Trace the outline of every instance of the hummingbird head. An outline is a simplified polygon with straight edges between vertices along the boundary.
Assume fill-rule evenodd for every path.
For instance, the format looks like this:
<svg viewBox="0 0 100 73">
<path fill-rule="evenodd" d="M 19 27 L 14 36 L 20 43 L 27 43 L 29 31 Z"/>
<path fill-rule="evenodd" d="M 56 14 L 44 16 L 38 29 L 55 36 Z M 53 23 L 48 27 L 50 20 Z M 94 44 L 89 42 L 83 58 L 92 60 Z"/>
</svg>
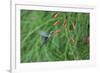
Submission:
<svg viewBox="0 0 100 73">
<path fill-rule="evenodd" d="M 51 37 L 54 31 L 50 31 L 48 37 Z"/>
</svg>

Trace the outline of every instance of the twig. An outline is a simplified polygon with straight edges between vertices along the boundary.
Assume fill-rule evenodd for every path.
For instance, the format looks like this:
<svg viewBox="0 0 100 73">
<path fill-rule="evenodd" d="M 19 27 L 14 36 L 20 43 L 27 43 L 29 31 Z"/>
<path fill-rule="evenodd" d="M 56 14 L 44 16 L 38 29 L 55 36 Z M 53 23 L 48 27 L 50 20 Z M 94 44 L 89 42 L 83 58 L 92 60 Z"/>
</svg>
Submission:
<svg viewBox="0 0 100 73">
<path fill-rule="evenodd" d="M 75 24 L 72 20 L 71 22 L 72 27 L 75 31 L 76 29 Z"/>
<path fill-rule="evenodd" d="M 55 26 L 60 24 L 60 20 L 58 20 L 52 25 Z"/>
<path fill-rule="evenodd" d="M 52 15 L 53 18 L 57 18 L 59 14 L 60 13 L 56 12 Z"/>
</svg>

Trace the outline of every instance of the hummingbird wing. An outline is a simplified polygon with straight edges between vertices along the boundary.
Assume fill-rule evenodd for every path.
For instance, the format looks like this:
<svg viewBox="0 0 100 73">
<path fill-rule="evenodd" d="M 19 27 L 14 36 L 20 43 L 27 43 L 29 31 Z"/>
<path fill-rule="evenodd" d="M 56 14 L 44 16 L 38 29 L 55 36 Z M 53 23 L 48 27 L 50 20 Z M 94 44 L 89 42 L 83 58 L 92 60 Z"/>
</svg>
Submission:
<svg viewBox="0 0 100 73">
<path fill-rule="evenodd" d="M 39 35 L 44 37 L 48 37 L 49 34 L 46 32 L 41 31 L 40 30 Z"/>
</svg>

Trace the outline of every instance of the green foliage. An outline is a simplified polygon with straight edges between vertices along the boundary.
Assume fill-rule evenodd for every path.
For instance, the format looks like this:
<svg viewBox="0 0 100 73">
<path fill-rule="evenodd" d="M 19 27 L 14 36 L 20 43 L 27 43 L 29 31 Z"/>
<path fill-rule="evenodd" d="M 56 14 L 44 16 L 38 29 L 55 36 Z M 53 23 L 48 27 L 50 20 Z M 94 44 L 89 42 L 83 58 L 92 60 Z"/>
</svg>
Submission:
<svg viewBox="0 0 100 73">
<path fill-rule="evenodd" d="M 43 11 L 39 11 L 25 10 L 21 10 L 21 25 L 20 23 L 21 29 L 21 61 L 22 63 L 39 62 L 56 61 L 60 61 L 77 60 L 88 60 L 90 58 L 89 45 L 89 29 L 90 25 L 89 20 L 89 13 L 71 12 L 59 12 Z M 58 33 L 54 33 L 51 38 L 50 38 L 46 44 L 45 43 L 41 49 L 40 46 L 43 42 L 43 40 L 39 34 L 39 31 L 46 31 L 44 32 L 57 31 L 55 30 L 60 30 L 60 32 Z M 57 21 L 59 21 L 59 23 L 55 25 L 53 24 Z M 58 16 L 56 18 L 54 15 L 54 14 Z"/>
</svg>

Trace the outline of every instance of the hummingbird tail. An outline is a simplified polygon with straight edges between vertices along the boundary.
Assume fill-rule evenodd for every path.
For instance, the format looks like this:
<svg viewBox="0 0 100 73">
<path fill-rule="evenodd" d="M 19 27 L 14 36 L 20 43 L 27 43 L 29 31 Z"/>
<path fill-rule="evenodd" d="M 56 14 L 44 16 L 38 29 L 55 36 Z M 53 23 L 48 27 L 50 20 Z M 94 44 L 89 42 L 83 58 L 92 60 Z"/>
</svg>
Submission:
<svg viewBox="0 0 100 73">
<path fill-rule="evenodd" d="M 45 43 L 44 43 L 41 45 L 40 46 L 41 49 L 43 47 Z"/>
</svg>

